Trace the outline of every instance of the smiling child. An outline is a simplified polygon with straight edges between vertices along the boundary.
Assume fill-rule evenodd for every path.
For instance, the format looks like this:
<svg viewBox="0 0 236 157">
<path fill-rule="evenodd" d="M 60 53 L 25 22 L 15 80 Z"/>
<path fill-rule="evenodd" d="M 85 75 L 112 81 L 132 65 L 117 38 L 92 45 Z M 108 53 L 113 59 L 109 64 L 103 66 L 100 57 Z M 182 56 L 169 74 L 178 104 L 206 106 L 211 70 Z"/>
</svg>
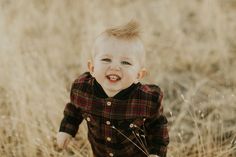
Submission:
<svg viewBox="0 0 236 157">
<path fill-rule="evenodd" d="M 167 147 L 169 140 L 167 125 L 167 120 L 163 113 L 163 108 L 162 103 L 163 93 L 158 85 L 150 84 L 141 84 L 140 81 L 146 74 L 145 63 L 145 51 L 139 35 L 139 27 L 138 23 L 134 21 L 130 22 L 122 26 L 107 29 L 96 38 L 92 55 L 92 59 L 88 61 L 88 71 L 79 76 L 73 83 L 71 88 L 70 101 L 65 107 L 64 114 L 57 137 L 57 142 L 59 147 L 64 148 L 68 145 L 70 138 L 75 136 L 83 119 L 87 120 L 88 132 L 88 139 L 91 145 L 93 151 L 94 157 L 148 157 L 166 157 Z"/>
</svg>

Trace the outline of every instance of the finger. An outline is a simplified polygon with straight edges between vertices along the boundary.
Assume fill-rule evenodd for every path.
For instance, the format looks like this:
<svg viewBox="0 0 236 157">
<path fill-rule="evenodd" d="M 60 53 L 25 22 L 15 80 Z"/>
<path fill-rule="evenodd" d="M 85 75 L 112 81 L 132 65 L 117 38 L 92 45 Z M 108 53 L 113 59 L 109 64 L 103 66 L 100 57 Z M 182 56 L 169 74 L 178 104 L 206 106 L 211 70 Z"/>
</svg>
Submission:
<svg viewBox="0 0 236 157">
<path fill-rule="evenodd" d="M 67 138 L 64 143 L 63 148 L 67 148 L 67 146 L 70 141 L 70 140 L 71 139 Z"/>
</svg>

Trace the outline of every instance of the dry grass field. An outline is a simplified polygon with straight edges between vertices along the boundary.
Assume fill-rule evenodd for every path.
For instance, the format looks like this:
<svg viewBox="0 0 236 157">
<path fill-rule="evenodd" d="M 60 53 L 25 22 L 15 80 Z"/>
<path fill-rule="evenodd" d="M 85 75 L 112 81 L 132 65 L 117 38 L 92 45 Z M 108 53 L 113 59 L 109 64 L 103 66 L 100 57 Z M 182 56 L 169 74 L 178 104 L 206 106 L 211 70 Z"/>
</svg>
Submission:
<svg viewBox="0 0 236 157">
<path fill-rule="evenodd" d="M 69 93 L 71 82 L 80 74 L 86 70 L 86 61 L 91 51 L 93 42 L 97 35 L 107 27 L 123 24 L 132 19 L 137 19 L 142 26 L 142 36 L 147 52 L 147 67 L 149 74 L 143 82 L 159 84 L 164 91 L 165 97 L 164 102 L 165 112 L 169 121 L 169 128 L 171 141 L 169 145 L 168 157 L 236 157 L 236 151 L 236 22 L 236 0 L 125 0 L 35 0 L 0 0 L 0 157 L 92 157 L 90 146 L 87 140 L 86 127 L 83 122 L 76 137 L 66 150 L 59 150 L 56 145 L 55 140 L 65 103 L 69 101 Z"/>
</svg>

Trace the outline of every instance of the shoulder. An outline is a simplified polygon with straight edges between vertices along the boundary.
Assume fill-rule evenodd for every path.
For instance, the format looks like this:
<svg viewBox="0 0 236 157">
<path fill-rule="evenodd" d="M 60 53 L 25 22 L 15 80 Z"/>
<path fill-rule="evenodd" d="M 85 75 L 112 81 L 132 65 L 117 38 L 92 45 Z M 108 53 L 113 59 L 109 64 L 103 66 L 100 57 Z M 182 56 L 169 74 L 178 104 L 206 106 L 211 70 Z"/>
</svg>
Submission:
<svg viewBox="0 0 236 157">
<path fill-rule="evenodd" d="M 142 115 L 147 117 L 158 116 L 162 113 L 162 103 L 163 93 L 161 89 L 158 85 L 150 84 L 143 84 L 139 83 L 139 85 L 136 89 L 134 93 L 132 94 L 131 99 L 132 104 L 135 104 L 135 111 L 138 110 L 142 110 L 139 112 L 141 116 Z"/>
<path fill-rule="evenodd" d="M 149 96 L 160 98 L 158 97 L 163 97 L 163 93 L 161 89 L 158 85 L 152 84 L 141 84 L 138 89 L 138 92 L 140 92 L 146 95 L 150 95 Z"/>
<path fill-rule="evenodd" d="M 74 91 L 78 91 L 78 90 L 82 92 L 88 91 L 92 91 L 89 89 L 92 89 L 93 85 L 94 79 L 90 73 L 88 72 L 86 72 L 82 74 L 75 79 L 72 84 L 71 90 Z"/>
<path fill-rule="evenodd" d="M 93 78 L 91 74 L 89 72 L 85 72 L 79 76 L 74 80 L 73 84 L 78 84 L 85 83 L 89 81 Z"/>
<path fill-rule="evenodd" d="M 145 85 L 141 85 L 139 89 L 139 93 L 143 93 L 140 95 L 141 99 L 144 99 L 148 101 L 149 102 L 148 104 L 150 105 L 149 112 L 150 117 L 155 116 L 159 117 L 162 114 L 163 110 L 162 101 L 163 97 L 163 93 L 161 89 L 158 85 L 152 84 L 143 84 Z"/>
</svg>

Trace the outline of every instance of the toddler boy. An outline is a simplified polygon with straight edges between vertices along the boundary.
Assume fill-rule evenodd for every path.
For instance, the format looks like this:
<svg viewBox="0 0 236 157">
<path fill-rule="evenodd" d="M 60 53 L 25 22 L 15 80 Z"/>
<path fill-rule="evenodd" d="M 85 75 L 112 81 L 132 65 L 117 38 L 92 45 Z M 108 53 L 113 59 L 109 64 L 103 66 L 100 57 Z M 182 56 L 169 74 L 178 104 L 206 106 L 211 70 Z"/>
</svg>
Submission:
<svg viewBox="0 0 236 157">
<path fill-rule="evenodd" d="M 70 102 L 65 105 L 64 115 L 57 138 L 58 145 L 63 148 L 67 145 L 71 137 L 75 137 L 79 127 L 84 118 L 87 122 L 88 130 L 88 139 L 91 145 L 94 157 L 157 157 L 155 156 L 165 157 L 169 140 L 167 125 L 167 120 L 163 113 L 162 100 L 163 94 L 157 85 L 149 84 L 142 84 L 138 81 L 145 76 L 146 72 L 144 67 L 145 63 L 145 51 L 139 35 L 139 27 L 138 23 L 134 21 L 130 22 L 122 26 L 111 28 L 106 30 L 98 36 L 95 42 L 91 61 L 88 61 L 88 66 L 89 72 L 85 72 L 74 81 L 72 85 L 70 97 Z"/>
</svg>

